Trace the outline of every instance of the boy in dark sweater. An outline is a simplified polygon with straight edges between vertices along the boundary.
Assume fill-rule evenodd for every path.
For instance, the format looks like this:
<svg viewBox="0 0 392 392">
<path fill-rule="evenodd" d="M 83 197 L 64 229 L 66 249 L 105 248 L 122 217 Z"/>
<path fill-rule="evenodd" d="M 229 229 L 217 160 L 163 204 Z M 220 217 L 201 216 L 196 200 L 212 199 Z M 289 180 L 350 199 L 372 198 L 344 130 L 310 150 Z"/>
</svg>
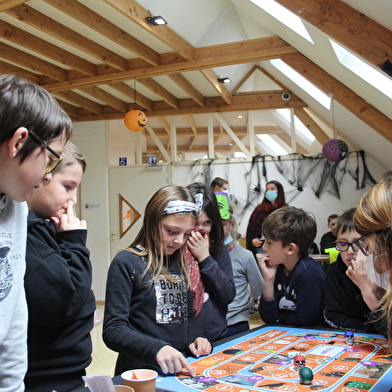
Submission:
<svg viewBox="0 0 392 392">
<path fill-rule="evenodd" d="M 354 331 L 371 332 L 377 332 L 372 323 L 367 323 L 367 317 L 370 313 L 370 310 L 364 301 L 360 290 L 352 280 L 346 275 L 348 267 L 352 265 L 357 255 L 359 248 L 356 242 L 361 236 L 354 228 L 353 218 L 355 207 L 344 212 L 340 217 L 337 224 L 337 239 L 335 243 L 336 248 L 340 251 L 337 261 L 329 266 L 327 273 L 326 284 L 323 297 L 323 317 L 328 326 L 335 328 Z"/>
<path fill-rule="evenodd" d="M 90 335 L 94 320 L 95 298 L 91 289 L 92 273 L 89 250 L 86 246 L 87 233 L 86 222 L 77 218 L 74 207 L 77 200 L 77 188 L 81 181 L 86 164 L 78 149 L 71 142 L 67 142 L 62 153 L 63 159 L 52 175 L 28 200 L 29 207 L 26 263 L 25 286 L 29 314 L 28 327 L 28 370 L 25 378 L 26 392 L 68 392 L 85 385 L 82 378 L 85 373 L 85 369 L 91 362 L 92 345 Z"/>
<path fill-rule="evenodd" d="M 279 209 L 270 214 L 264 222 L 263 227 L 264 242 L 263 249 L 266 253 L 257 255 L 257 260 L 264 279 L 264 284 L 259 304 L 259 313 L 264 322 L 270 324 L 288 324 L 302 326 L 317 326 L 321 321 L 321 302 L 325 281 L 325 273 L 317 262 L 306 254 L 316 235 L 316 221 L 309 213 L 295 207 L 287 206 Z"/>
</svg>

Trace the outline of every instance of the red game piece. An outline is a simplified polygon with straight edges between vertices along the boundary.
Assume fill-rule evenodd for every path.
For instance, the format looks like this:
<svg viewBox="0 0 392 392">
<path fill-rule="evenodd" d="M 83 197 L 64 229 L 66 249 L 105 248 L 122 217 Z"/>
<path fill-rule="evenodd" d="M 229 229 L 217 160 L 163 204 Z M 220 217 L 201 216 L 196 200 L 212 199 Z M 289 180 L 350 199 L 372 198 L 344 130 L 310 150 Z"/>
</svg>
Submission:
<svg viewBox="0 0 392 392">
<path fill-rule="evenodd" d="M 294 358 L 294 365 L 297 370 L 305 366 L 306 362 L 305 357 L 301 355 L 296 355 Z"/>
</svg>

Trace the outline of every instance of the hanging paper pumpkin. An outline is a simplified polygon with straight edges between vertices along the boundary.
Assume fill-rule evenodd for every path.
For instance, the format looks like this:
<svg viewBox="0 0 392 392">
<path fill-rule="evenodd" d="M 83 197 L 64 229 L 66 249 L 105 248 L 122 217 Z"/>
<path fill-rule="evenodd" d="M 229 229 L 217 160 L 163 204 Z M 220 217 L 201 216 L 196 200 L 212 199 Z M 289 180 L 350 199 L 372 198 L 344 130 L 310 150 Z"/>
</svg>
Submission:
<svg viewBox="0 0 392 392">
<path fill-rule="evenodd" d="M 132 131 L 136 132 L 141 130 L 145 127 L 147 123 L 147 119 L 146 114 L 139 110 L 132 110 L 128 112 L 127 112 L 124 118 L 124 123 L 127 128 Z"/>
<path fill-rule="evenodd" d="M 332 162 L 339 162 L 346 158 L 348 153 L 348 147 L 346 143 L 342 140 L 340 139 L 330 139 L 323 145 L 322 149 L 322 153 L 326 158 L 327 159 Z"/>
</svg>

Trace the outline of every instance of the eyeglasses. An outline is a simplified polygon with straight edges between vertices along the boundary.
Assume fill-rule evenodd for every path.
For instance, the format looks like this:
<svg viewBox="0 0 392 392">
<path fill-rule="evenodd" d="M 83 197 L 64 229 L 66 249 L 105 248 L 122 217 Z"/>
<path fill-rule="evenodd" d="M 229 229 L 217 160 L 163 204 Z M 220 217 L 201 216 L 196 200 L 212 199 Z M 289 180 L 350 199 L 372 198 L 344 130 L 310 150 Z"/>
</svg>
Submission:
<svg viewBox="0 0 392 392">
<path fill-rule="evenodd" d="M 340 252 L 344 252 L 349 250 L 350 246 L 354 252 L 356 252 L 360 249 L 362 250 L 358 243 L 356 242 L 357 240 L 351 243 L 349 242 L 344 242 L 338 241 L 334 243 L 336 249 L 340 251 Z"/>
<path fill-rule="evenodd" d="M 367 256 L 369 255 L 368 249 L 369 245 L 369 241 L 368 241 L 367 237 L 375 233 L 372 232 L 361 237 L 355 241 L 362 253 Z"/>
<path fill-rule="evenodd" d="M 32 131 L 29 130 L 29 135 L 33 136 L 34 139 L 44 146 L 44 148 L 50 152 L 55 158 L 55 159 L 50 158 L 50 160 L 45 170 L 45 174 L 48 174 L 52 172 L 59 164 L 62 159 L 63 158 L 59 155 L 53 150 L 37 135 Z"/>
</svg>

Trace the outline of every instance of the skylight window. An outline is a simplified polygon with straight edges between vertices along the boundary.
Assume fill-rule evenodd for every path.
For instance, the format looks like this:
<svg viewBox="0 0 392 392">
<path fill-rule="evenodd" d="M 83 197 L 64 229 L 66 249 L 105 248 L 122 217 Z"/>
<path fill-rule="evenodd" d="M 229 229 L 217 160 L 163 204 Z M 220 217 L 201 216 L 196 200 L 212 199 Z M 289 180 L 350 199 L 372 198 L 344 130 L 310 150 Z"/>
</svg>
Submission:
<svg viewBox="0 0 392 392">
<path fill-rule="evenodd" d="M 234 157 L 237 158 L 245 158 L 246 160 L 247 156 L 242 152 L 234 152 Z"/>
<path fill-rule="evenodd" d="M 297 116 L 294 116 L 295 122 L 294 120 L 296 132 L 300 133 L 309 143 L 308 144 L 312 143 L 316 138 L 315 137 L 309 130 L 301 121 Z M 278 109 L 276 110 L 290 125 L 291 121 L 291 117 L 290 110 L 288 109 Z"/>
<path fill-rule="evenodd" d="M 257 137 L 259 137 L 261 141 L 265 144 L 267 148 L 273 151 L 277 156 L 286 155 L 288 154 L 288 151 L 287 151 L 269 135 L 267 134 L 258 134 Z"/>
<path fill-rule="evenodd" d="M 356 56 L 340 45 L 330 39 L 330 42 L 335 53 L 340 63 L 365 81 L 370 84 L 381 92 L 387 96 L 392 99 L 392 80 Z"/>
<path fill-rule="evenodd" d="M 310 96 L 318 101 L 322 105 L 329 110 L 331 105 L 331 98 L 317 87 L 311 83 L 296 71 L 281 60 L 279 59 L 274 59 L 269 62 L 276 68 L 300 87 L 307 92 Z"/>
<path fill-rule="evenodd" d="M 273 0 L 250 0 L 255 4 L 261 8 L 275 18 L 301 36 L 308 41 L 313 44 L 313 42 L 308 32 L 301 19 L 296 15 L 278 3 Z"/>
</svg>

